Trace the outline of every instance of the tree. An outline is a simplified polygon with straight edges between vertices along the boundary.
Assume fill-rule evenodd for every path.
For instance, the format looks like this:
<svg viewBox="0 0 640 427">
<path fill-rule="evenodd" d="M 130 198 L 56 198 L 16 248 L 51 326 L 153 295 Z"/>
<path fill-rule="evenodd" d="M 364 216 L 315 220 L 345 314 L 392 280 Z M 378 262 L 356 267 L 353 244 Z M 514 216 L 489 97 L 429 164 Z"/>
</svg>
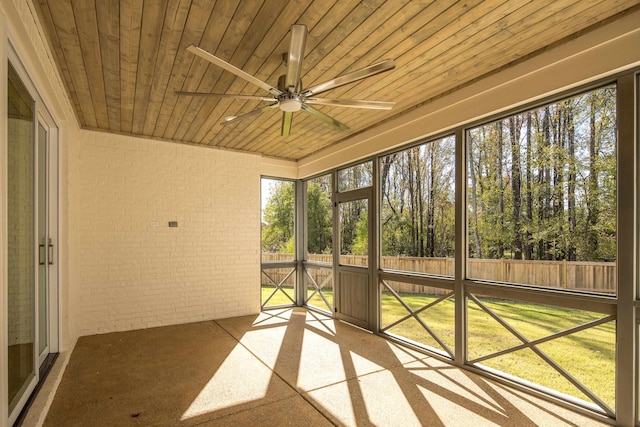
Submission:
<svg viewBox="0 0 640 427">
<path fill-rule="evenodd" d="M 295 210 L 294 201 L 294 183 L 285 181 L 274 181 L 275 183 L 272 189 L 271 196 L 268 200 L 264 209 L 262 227 L 262 251 L 267 252 L 293 253 L 294 225 L 294 214 Z"/>
<path fill-rule="evenodd" d="M 353 242 L 352 241 L 351 253 L 355 255 L 368 255 L 368 232 L 369 228 L 368 221 L 368 214 L 365 209 L 360 215 L 356 224 Z"/>
<path fill-rule="evenodd" d="M 385 157 L 380 160 L 382 199 L 381 213 L 382 233 L 382 255 L 428 257 L 440 256 L 453 256 L 455 204 L 454 182 L 455 146 L 453 138 L 446 138 L 419 145 Z"/>
<path fill-rule="evenodd" d="M 533 238 L 531 228 L 531 224 L 533 224 L 533 202 L 532 179 L 532 115 L 529 111 L 526 115 L 526 138 L 525 171 L 526 210 L 526 219 L 523 232 L 525 241 L 524 248 L 525 259 L 529 260 L 533 259 Z"/>
<path fill-rule="evenodd" d="M 576 157 L 575 130 L 574 121 L 574 113 L 572 109 L 566 118 L 567 140 L 567 156 L 568 174 L 567 197 L 568 229 L 569 241 L 567 247 L 567 260 L 572 261 L 576 261 L 577 257 L 575 242 L 575 234 L 577 231 L 576 193 L 576 182 L 577 178 Z"/>
<path fill-rule="evenodd" d="M 472 131 L 468 133 L 467 150 L 468 176 L 471 186 L 470 190 L 471 204 L 471 219 L 469 228 L 472 233 L 474 238 L 473 243 L 474 243 L 473 250 L 470 250 L 469 256 L 483 259 L 482 247 L 480 242 L 479 227 L 480 222 L 479 218 L 478 203 L 478 189 L 475 169 L 477 160 L 475 160 L 473 145 L 474 140 Z"/>
<path fill-rule="evenodd" d="M 355 200 L 339 204 L 340 240 L 340 255 L 357 254 L 363 254 L 367 252 L 362 252 L 362 246 L 358 249 L 357 244 L 362 241 L 363 235 L 368 235 L 368 224 L 366 220 L 367 216 L 367 200 Z"/>
<path fill-rule="evenodd" d="M 522 259 L 523 253 L 522 221 L 521 214 L 522 205 L 521 190 L 520 144 L 521 130 L 523 117 L 520 115 L 509 118 L 509 131 L 510 139 L 512 176 L 511 183 L 511 189 L 513 201 L 512 216 L 512 222 L 514 230 L 513 244 L 512 245 L 514 255 L 513 258 L 518 260 Z"/>
<path fill-rule="evenodd" d="M 332 220 L 332 208 L 330 194 L 329 190 L 316 180 L 309 182 L 307 186 L 307 247 L 308 253 L 316 254 L 331 253 L 333 233 Z"/>
<path fill-rule="evenodd" d="M 471 129 L 467 133 L 467 148 L 469 213 L 468 217 L 470 255 L 479 258 L 500 258 L 509 255 L 500 249 L 513 248 L 513 258 L 532 260 L 605 261 L 616 260 L 616 129 L 615 88 L 608 87 L 555 103 L 521 114 Z"/>
</svg>

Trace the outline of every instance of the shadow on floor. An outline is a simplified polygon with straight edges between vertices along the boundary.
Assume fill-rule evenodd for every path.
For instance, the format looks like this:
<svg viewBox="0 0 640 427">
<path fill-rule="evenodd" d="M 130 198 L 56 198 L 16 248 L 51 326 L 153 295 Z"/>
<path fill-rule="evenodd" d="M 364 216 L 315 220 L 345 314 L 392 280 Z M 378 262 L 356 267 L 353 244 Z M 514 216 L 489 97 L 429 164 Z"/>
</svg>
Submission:
<svg viewBox="0 0 640 427">
<path fill-rule="evenodd" d="M 265 312 L 260 315 L 110 334 L 82 337 L 74 350 L 45 422 L 45 426 L 208 425 L 224 426 L 261 425 L 321 426 L 325 425 L 428 426 L 496 425 L 500 426 L 567 425 L 579 426 L 601 425 L 594 420 L 514 390 L 314 312 L 296 308 Z"/>
</svg>

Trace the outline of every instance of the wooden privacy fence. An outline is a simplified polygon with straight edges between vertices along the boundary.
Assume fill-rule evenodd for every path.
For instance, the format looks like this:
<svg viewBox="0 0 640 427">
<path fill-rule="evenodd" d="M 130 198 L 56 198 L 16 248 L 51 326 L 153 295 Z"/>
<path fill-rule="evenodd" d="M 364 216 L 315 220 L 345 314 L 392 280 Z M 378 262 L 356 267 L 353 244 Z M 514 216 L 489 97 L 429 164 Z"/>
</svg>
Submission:
<svg viewBox="0 0 640 427">
<path fill-rule="evenodd" d="M 497 260 L 479 259 L 468 259 L 467 274 L 469 278 L 480 280 L 531 285 L 549 288 L 556 288 L 576 291 L 609 294 L 616 294 L 617 289 L 616 276 L 616 262 L 537 261 L 502 259 Z M 382 259 L 383 269 L 423 273 L 442 276 L 454 276 L 454 258 L 389 257 L 385 255 Z M 393 281 L 392 287 L 399 292 L 426 293 L 424 286 Z M 292 254 L 262 253 L 262 262 L 292 260 Z M 366 265 L 366 256 L 349 255 L 341 257 L 341 263 L 353 265 Z M 322 282 L 331 271 L 324 269 L 311 269 L 314 280 Z M 309 254 L 309 261 L 332 263 L 332 255 L 315 255 Z M 279 268 L 282 272 L 271 272 L 281 280 L 289 272 Z M 264 276 L 263 284 L 268 284 Z M 443 293 L 430 291 L 428 293 Z"/>
</svg>

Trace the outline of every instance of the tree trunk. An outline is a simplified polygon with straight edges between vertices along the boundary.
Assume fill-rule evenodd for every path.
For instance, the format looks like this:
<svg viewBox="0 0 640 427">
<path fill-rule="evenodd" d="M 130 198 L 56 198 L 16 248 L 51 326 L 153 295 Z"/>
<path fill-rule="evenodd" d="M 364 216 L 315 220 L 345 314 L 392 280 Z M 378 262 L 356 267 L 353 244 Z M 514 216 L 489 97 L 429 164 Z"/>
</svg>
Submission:
<svg viewBox="0 0 640 427">
<path fill-rule="evenodd" d="M 564 157 L 565 143 L 564 118 L 566 114 L 566 107 L 565 103 L 558 103 L 556 107 L 557 115 L 555 118 L 555 126 L 551 128 L 555 130 L 555 135 L 553 149 L 553 179 L 552 202 L 552 215 L 554 227 L 553 239 L 554 245 L 552 255 L 555 260 L 560 260 L 565 259 L 565 248 L 563 231 L 565 219 L 564 214 Z"/>
<path fill-rule="evenodd" d="M 422 170 L 421 166 L 422 160 L 420 157 L 420 147 L 414 148 L 415 154 L 414 158 L 415 166 L 414 164 L 415 177 L 416 197 L 418 211 L 416 216 L 417 220 L 416 238 L 417 246 L 417 257 L 425 257 L 425 244 L 424 240 L 425 234 L 425 225 L 424 200 L 423 189 Z"/>
<path fill-rule="evenodd" d="M 589 124 L 590 128 L 589 139 L 589 174 L 586 199 L 587 209 L 587 217 L 585 235 L 587 238 L 587 259 L 593 261 L 598 258 L 598 238 L 595 230 L 599 219 L 598 192 L 597 172 L 598 172 L 597 160 L 598 154 L 598 149 L 596 129 L 596 103 L 597 101 L 595 93 L 591 93 L 589 97 Z"/>
<path fill-rule="evenodd" d="M 513 258 L 517 260 L 521 260 L 523 255 L 522 229 L 521 212 L 521 181 L 520 158 L 520 136 L 521 116 L 512 116 L 509 120 L 509 127 L 510 131 L 512 174 L 511 184 L 513 203 L 512 217 L 514 234 L 512 247 L 514 252 Z"/>
<path fill-rule="evenodd" d="M 575 241 L 575 237 L 577 221 L 575 201 L 576 183 L 576 170 L 575 147 L 575 133 L 573 111 L 573 106 L 568 112 L 566 119 L 567 145 L 567 154 L 568 174 L 567 193 L 568 203 L 567 210 L 569 231 L 568 229 L 567 256 L 568 261 L 577 261 Z"/>
<path fill-rule="evenodd" d="M 435 247 L 435 226 L 434 222 L 435 218 L 435 185 L 436 175 L 435 152 L 433 144 L 430 148 L 430 162 L 429 197 L 427 224 L 427 256 L 434 257 Z"/>
<path fill-rule="evenodd" d="M 505 236 L 504 223 L 504 195 L 503 172 L 503 139 L 502 122 L 498 122 L 496 125 L 497 129 L 497 169 L 496 176 L 498 191 L 498 225 L 499 235 L 497 249 L 497 258 L 504 258 L 505 245 L 504 236 Z"/>
<path fill-rule="evenodd" d="M 410 256 L 417 256 L 417 249 L 416 216 L 416 204 L 414 186 L 413 154 L 413 150 L 408 150 L 407 155 L 408 159 L 407 164 L 408 170 L 407 177 L 408 175 L 409 193 L 410 210 L 411 222 L 410 232 L 411 238 L 411 245 Z"/>
<path fill-rule="evenodd" d="M 381 199 L 384 201 L 386 197 L 388 201 L 388 190 L 387 186 L 388 176 L 390 168 L 394 161 L 397 155 L 393 154 L 388 156 L 380 158 L 381 166 L 381 181 L 380 179 L 381 187 Z"/>
<path fill-rule="evenodd" d="M 533 204 L 532 185 L 531 174 L 532 170 L 531 157 L 532 148 L 531 147 L 531 138 L 532 126 L 531 113 L 527 113 L 526 157 L 526 166 L 525 164 L 526 172 L 526 213 L 527 225 L 525 235 L 524 254 L 526 260 L 531 260 L 533 253 L 533 241 L 531 232 L 531 228 L 533 223 Z"/>
<path fill-rule="evenodd" d="M 469 172 L 469 176 L 471 183 L 471 203 L 473 214 L 473 220 L 474 224 L 470 227 L 473 231 L 474 240 L 476 252 L 475 257 L 482 260 L 482 249 L 480 243 L 480 239 L 478 227 L 478 214 L 477 191 L 477 183 L 474 165 L 472 143 L 473 145 L 473 141 L 470 131 L 468 134 L 469 137 L 467 143 L 467 155 Z M 469 255 L 473 257 L 473 253 Z"/>
<path fill-rule="evenodd" d="M 543 136 L 543 140 L 541 145 L 543 148 L 543 154 L 538 161 L 542 160 L 544 178 L 543 176 L 542 206 L 542 227 L 548 230 L 551 216 L 551 171 L 550 146 L 550 112 L 549 107 L 545 107 L 544 111 L 543 126 L 542 132 Z M 541 241 L 543 250 L 540 255 L 541 259 L 552 260 L 552 256 L 549 239 L 545 230 L 544 236 Z"/>
<path fill-rule="evenodd" d="M 536 147 L 536 156 L 538 165 L 537 176 L 537 202 L 536 211 L 537 211 L 535 228 L 538 232 L 535 260 L 541 260 L 545 259 L 545 245 L 544 238 L 540 237 L 541 231 L 545 226 L 545 193 L 544 188 L 545 182 L 544 151 L 545 145 L 544 136 L 540 137 L 540 135 L 543 135 L 542 123 L 545 120 L 543 112 L 542 122 L 539 117 L 536 113 L 537 142 Z"/>
</svg>

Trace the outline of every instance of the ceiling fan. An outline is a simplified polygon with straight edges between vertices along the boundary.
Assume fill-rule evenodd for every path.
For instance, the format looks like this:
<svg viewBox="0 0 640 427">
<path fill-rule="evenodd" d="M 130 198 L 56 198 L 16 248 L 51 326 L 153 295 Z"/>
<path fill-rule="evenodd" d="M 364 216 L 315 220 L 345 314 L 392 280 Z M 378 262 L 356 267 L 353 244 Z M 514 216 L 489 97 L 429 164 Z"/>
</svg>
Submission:
<svg viewBox="0 0 640 427">
<path fill-rule="evenodd" d="M 286 74 L 280 77 L 276 89 L 268 84 L 204 50 L 193 45 L 187 47 L 188 51 L 204 59 L 269 92 L 271 96 L 260 96 L 176 91 L 176 95 L 202 96 L 271 102 L 267 105 L 242 115 L 227 117 L 221 125 L 228 125 L 260 114 L 271 109 L 279 108 L 283 113 L 281 132 L 281 136 L 289 136 L 294 112 L 302 111 L 342 131 L 349 129 L 346 125 L 318 110 L 312 107 L 312 104 L 344 107 L 388 110 L 395 106 L 394 102 L 359 100 L 349 100 L 318 98 L 314 95 L 394 69 L 395 65 L 393 60 L 388 59 L 357 71 L 352 72 L 302 90 L 301 75 L 305 46 L 308 31 L 306 25 L 292 25 L 291 30 L 291 36 L 289 50 L 284 56 L 287 69 Z"/>
</svg>

